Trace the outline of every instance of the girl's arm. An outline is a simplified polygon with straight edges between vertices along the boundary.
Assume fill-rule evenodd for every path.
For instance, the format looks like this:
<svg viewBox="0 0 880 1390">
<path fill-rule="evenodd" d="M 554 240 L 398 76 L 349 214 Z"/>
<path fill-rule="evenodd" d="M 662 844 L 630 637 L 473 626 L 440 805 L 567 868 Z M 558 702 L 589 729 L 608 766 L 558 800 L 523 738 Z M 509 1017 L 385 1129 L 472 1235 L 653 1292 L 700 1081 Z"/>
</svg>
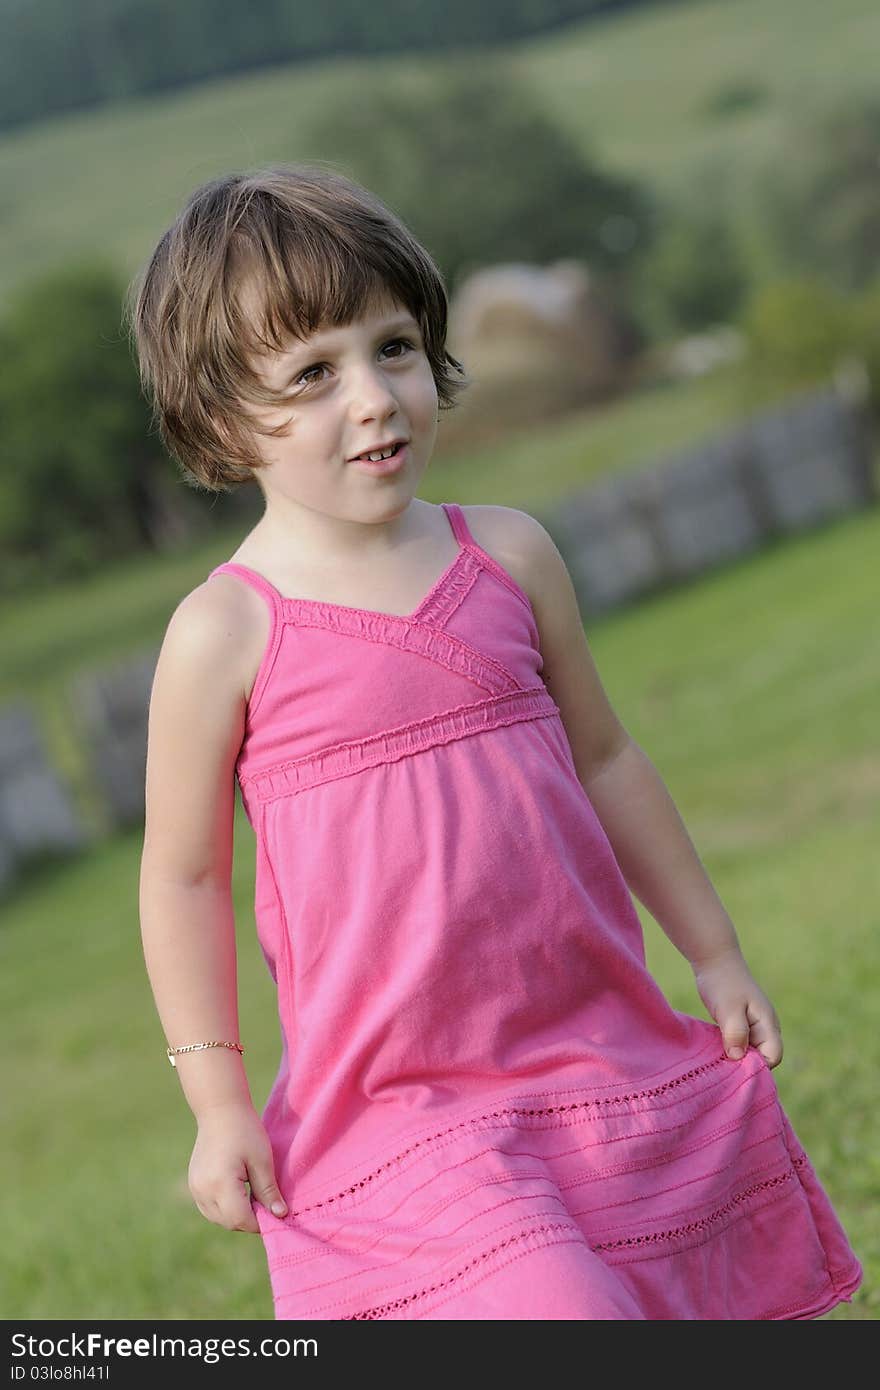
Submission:
<svg viewBox="0 0 880 1390">
<path fill-rule="evenodd" d="M 486 534 L 494 532 L 495 551 L 528 593 L 534 610 L 544 664 L 542 676 L 561 713 L 580 782 L 587 793 L 608 838 L 627 884 L 691 964 L 700 996 L 722 1030 L 725 1047 L 734 1058 L 753 1044 L 773 1067 L 782 1059 L 782 1038 L 777 1013 L 748 970 L 733 923 L 713 887 L 668 790 L 648 756 L 630 736 L 610 704 L 588 646 L 573 583 L 555 543 L 537 519 L 514 509 L 484 507 Z"/>
<path fill-rule="evenodd" d="M 773 1068 L 782 1060 L 783 1048 L 780 1023 L 774 1007 L 752 976 L 745 961 L 733 923 L 708 876 L 672 798 L 652 761 L 632 739 L 628 739 L 609 760 L 581 779 L 629 886 L 691 965 L 700 997 L 721 1029 L 725 1050 L 736 1061 L 753 1045 Z"/>
<path fill-rule="evenodd" d="M 169 1047 L 203 1041 L 239 1041 L 235 930 L 231 892 L 235 763 L 242 740 L 246 710 L 242 655 L 248 650 L 248 612 L 238 595 L 206 583 L 182 600 L 168 626 L 155 670 L 149 712 L 145 794 L 145 829 L 139 891 L 141 935 L 148 978 Z M 190 1171 L 190 1186 L 200 1210 L 210 1219 L 238 1229 L 258 1230 L 243 1184 L 249 1180 L 255 1196 L 273 1201 L 278 1197 L 268 1140 L 254 1108 L 241 1055 L 233 1049 L 213 1048 L 176 1056 L 176 1074 L 200 1129 Z M 171 1070 L 162 1049 L 157 1049 L 157 1063 Z"/>
</svg>

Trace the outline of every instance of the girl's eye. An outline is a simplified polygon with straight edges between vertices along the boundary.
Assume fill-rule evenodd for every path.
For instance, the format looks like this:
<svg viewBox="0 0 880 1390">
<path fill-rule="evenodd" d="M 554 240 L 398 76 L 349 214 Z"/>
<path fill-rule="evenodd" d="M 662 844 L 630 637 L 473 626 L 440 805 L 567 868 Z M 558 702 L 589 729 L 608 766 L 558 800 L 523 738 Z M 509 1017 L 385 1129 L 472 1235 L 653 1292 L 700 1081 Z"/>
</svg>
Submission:
<svg viewBox="0 0 880 1390">
<path fill-rule="evenodd" d="M 409 349 L 413 349 L 413 344 L 407 339 L 400 338 L 391 340 L 385 347 L 397 344 Z"/>
<path fill-rule="evenodd" d="M 295 379 L 295 384 L 302 385 L 307 388 L 315 384 L 315 381 L 308 380 L 312 373 L 320 371 L 326 364 L 318 363 L 302 371 Z M 383 347 L 387 348 L 396 344 L 409 350 L 413 350 L 414 346 L 410 340 L 403 338 L 397 338 L 388 341 Z M 394 356 L 391 360 L 396 361 L 407 353 L 401 353 Z"/>
<path fill-rule="evenodd" d="M 306 379 L 314 372 L 318 372 L 324 364 L 317 364 L 314 366 L 306 369 L 295 378 L 295 384 L 307 386 L 313 384 Z"/>
</svg>

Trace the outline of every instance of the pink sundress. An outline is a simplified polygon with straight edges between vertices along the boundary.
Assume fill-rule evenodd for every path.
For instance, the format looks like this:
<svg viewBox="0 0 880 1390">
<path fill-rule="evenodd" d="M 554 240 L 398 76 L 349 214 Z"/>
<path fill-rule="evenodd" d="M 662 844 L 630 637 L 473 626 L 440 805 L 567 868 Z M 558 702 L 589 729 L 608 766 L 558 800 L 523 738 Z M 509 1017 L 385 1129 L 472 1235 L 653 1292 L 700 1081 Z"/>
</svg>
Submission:
<svg viewBox="0 0 880 1390">
<path fill-rule="evenodd" d="M 269 606 L 271 631 L 252 693 L 236 771 L 244 807 L 256 838 L 255 918 L 259 942 L 278 992 L 281 1062 L 263 1113 L 289 1215 L 279 1220 L 254 1198 L 277 1318 L 350 1320 L 809 1319 L 852 1297 L 862 1280 L 862 1267 L 780 1103 L 772 1072 L 757 1049 L 734 1062 L 724 1052 L 718 1026 L 673 1009 L 646 968 L 641 923 L 611 846 L 577 774 L 560 713 L 541 677 L 539 636 L 529 598 L 509 573 L 475 542 L 459 505 L 444 503 L 459 552 L 416 609 L 406 617 L 281 595 L 263 576 L 233 561 L 213 569 L 254 586 Z"/>
</svg>

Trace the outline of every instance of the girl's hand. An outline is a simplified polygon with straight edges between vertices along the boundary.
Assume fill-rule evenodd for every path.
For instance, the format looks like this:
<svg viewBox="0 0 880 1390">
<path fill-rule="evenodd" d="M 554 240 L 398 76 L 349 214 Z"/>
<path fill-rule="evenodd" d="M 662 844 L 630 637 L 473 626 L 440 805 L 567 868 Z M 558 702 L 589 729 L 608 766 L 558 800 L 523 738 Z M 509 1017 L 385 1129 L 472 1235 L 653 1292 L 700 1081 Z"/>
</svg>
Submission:
<svg viewBox="0 0 880 1390">
<path fill-rule="evenodd" d="M 198 1115 L 198 1134 L 189 1165 L 189 1187 L 199 1211 L 207 1219 L 228 1229 L 259 1233 L 259 1226 L 251 1204 L 251 1195 L 280 1217 L 286 1215 L 287 1207 L 277 1185 L 271 1145 L 262 1122 L 252 1106 L 239 1103 L 216 1106 Z M 250 1195 L 246 1189 L 246 1182 L 250 1183 Z"/>
<path fill-rule="evenodd" d="M 771 1069 L 779 1065 L 783 1055 L 783 1044 L 779 1019 L 770 1001 L 754 980 L 740 951 L 734 948 L 708 961 L 693 966 L 695 981 L 702 1001 L 721 1029 L 725 1049 L 730 1057 L 737 1060 L 744 1055 L 749 1046 L 754 1046 L 763 1055 Z"/>
</svg>

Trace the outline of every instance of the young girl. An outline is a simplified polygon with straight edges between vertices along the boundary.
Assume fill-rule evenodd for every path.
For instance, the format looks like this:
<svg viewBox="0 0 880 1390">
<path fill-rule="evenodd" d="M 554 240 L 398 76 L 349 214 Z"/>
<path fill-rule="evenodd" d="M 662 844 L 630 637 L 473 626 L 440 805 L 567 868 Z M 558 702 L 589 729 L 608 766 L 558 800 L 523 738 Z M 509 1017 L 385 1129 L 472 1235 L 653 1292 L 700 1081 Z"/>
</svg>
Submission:
<svg viewBox="0 0 880 1390">
<path fill-rule="evenodd" d="M 197 485 L 216 492 L 256 479 L 266 507 L 235 553 L 176 607 L 162 645 L 151 696 L 140 907 L 145 960 L 170 1054 L 198 1128 L 188 1179 L 198 1211 L 223 1227 L 262 1234 L 278 1319 L 810 1319 L 854 1295 L 862 1268 L 780 1104 L 771 1071 L 783 1057 L 780 1027 L 656 769 L 612 711 L 588 650 L 571 580 L 551 537 L 528 513 L 500 506 L 430 505 L 415 495 L 434 449 L 439 413 L 467 382 L 446 347 L 447 299 L 437 266 L 399 220 L 371 193 L 320 166 L 298 164 L 217 179 L 196 190 L 138 278 L 128 305 L 144 380 L 164 438 Z M 238 1029 L 231 871 L 235 777 L 256 839 L 256 926 L 278 997 L 282 1044 L 279 1072 L 260 1116 L 250 1097 Z M 672 1009 L 648 971 L 632 888 L 687 959 L 713 1024 Z"/>
</svg>

